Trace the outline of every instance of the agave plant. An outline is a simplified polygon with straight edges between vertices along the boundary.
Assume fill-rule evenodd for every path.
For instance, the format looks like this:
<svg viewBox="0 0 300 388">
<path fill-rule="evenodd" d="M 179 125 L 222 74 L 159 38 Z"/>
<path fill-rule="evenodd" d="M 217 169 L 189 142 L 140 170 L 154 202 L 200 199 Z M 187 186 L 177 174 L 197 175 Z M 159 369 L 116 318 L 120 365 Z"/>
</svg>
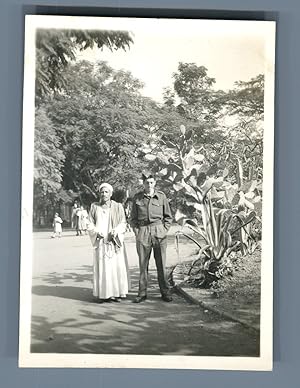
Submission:
<svg viewBox="0 0 300 388">
<path fill-rule="evenodd" d="M 257 219 L 256 210 L 262 203 L 257 181 L 244 182 L 242 162 L 237 157 L 236 164 L 236 177 L 229 177 L 229 169 L 220 167 L 216 164 L 210 165 L 200 150 L 193 147 L 192 133 L 181 126 L 180 130 L 181 134 L 176 142 L 162 140 L 165 148 L 165 155 L 171 155 L 167 162 L 163 163 L 163 167 L 159 172 L 161 179 L 171 184 L 174 192 L 184 197 L 186 205 L 194 209 L 195 220 L 177 210 L 176 219 L 182 226 L 182 230 L 176 234 L 176 243 L 179 248 L 179 235 L 184 236 L 193 241 L 199 248 L 199 253 L 198 257 L 191 267 L 191 272 L 195 264 L 201 262 L 200 268 L 205 282 L 210 277 L 214 277 L 223 260 L 234 250 L 240 249 L 242 253 L 251 252 L 255 249 L 257 243 L 254 238 L 251 229 L 253 221 Z M 187 232 L 187 228 L 193 231 L 193 235 Z M 156 159 L 162 160 L 161 155 L 157 155 Z"/>
<path fill-rule="evenodd" d="M 207 281 L 208 278 L 213 278 L 216 271 L 223 259 L 229 255 L 231 251 L 239 244 L 237 242 L 233 244 L 232 237 L 229 228 L 233 215 L 229 210 L 223 209 L 213 210 L 212 202 L 208 195 L 201 205 L 202 220 L 202 224 L 200 224 L 195 220 L 182 217 L 182 212 L 181 215 L 181 219 L 177 219 L 177 222 L 182 225 L 182 229 L 175 234 L 176 244 L 179 253 L 179 236 L 184 236 L 194 242 L 199 248 L 199 252 L 197 258 L 192 262 L 189 274 L 190 276 L 196 264 L 200 264 L 199 271 L 203 276 L 203 283 Z M 186 232 L 186 229 L 191 229 L 194 233 L 192 236 Z"/>
<path fill-rule="evenodd" d="M 178 211 L 176 215 L 177 221 L 182 227 L 180 231 L 176 232 L 175 236 L 176 246 L 179 255 L 179 237 L 184 236 L 195 243 L 200 248 L 197 257 L 192 263 L 188 275 L 191 276 L 195 268 L 197 268 L 196 272 L 198 285 L 209 284 L 221 276 L 224 270 L 220 271 L 219 269 L 224 267 L 224 263 L 230 264 L 230 260 L 228 259 L 233 251 L 241 250 L 244 255 L 246 248 L 248 253 L 250 248 L 255 249 L 256 240 L 249 235 L 249 225 L 256 217 L 256 213 L 253 211 L 246 217 L 242 219 L 241 214 L 236 214 L 227 209 L 214 209 L 211 200 L 208 195 L 202 205 L 202 223 L 198 223 L 196 219 L 185 218 L 183 214 Z M 231 226 L 236 218 L 238 221 L 238 226 L 234 228 Z M 240 239 L 233 240 L 236 232 L 240 233 Z M 191 230 L 194 235 L 190 235 L 186 230 Z M 196 277 L 194 272 L 193 277 Z"/>
</svg>

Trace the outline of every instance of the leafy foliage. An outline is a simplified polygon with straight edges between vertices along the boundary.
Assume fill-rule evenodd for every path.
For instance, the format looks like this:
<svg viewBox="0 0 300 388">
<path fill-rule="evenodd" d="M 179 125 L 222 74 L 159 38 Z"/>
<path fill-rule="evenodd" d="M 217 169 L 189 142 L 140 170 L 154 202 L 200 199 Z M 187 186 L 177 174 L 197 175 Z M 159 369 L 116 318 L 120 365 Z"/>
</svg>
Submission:
<svg viewBox="0 0 300 388">
<path fill-rule="evenodd" d="M 44 194 L 57 192 L 61 185 L 62 177 L 61 170 L 65 158 L 63 152 L 59 149 L 60 141 L 53 124 L 47 116 L 44 108 L 39 107 L 36 112 L 35 123 L 35 142 L 34 165 L 35 166 L 34 175 L 35 183 L 40 186 L 40 191 Z"/>
<path fill-rule="evenodd" d="M 34 156 L 34 209 L 35 218 L 39 220 L 39 214 L 44 212 L 45 208 L 59 200 L 59 196 L 62 192 L 62 169 L 65 157 L 60 147 L 60 140 L 57 134 L 54 126 L 50 119 L 48 118 L 44 107 L 40 107 L 36 110 L 35 121 L 35 136 L 34 145 L 35 149 Z"/>
<path fill-rule="evenodd" d="M 99 182 L 107 180 L 113 185 L 117 183 L 118 188 L 128 189 L 135 184 L 141 169 L 145 163 L 142 158 L 142 143 L 147 134 L 145 127 L 148 120 L 148 99 L 141 96 L 140 91 L 142 84 L 127 72 L 112 70 L 106 63 L 100 62 L 95 66 L 87 62 L 82 62 L 70 67 L 65 77 L 68 83 L 65 93 L 56 96 L 48 106 L 48 114 L 52 121 L 58 129 L 66 159 L 63 176 L 63 184 L 65 188 L 79 192 L 83 199 L 89 202 L 97 197 L 96 188 Z"/>
<path fill-rule="evenodd" d="M 264 76 L 261 74 L 247 82 L 239 81 L 235 83 L 235 89 L 231 90 L 226 96 L 226 101 L 224 101 L 229 109 L 229 114 L 234 115 L 242 115 L 253 119 L 260 120 L 263 118 L 264 110 Z"/>
<path fill-rule="evenodd" d="M 133 41 L 129 33 L 121 31 L 115 31 L 73 30 L 60 30 L 38 29 L 36 35 L 36 94 L 38 99 L 42 98 L 53 92 L 63 90 L 66 86 L 66 80 L 64 76 L 64 72 L 68 64 L 76 59 L 76 52 L 96 47 L 100 49 L 106 47 L 112 50 L 122 49 L 126 50 Z"/>
<path fill-rule="evenodd" d="M 169 88 L 166 89 L 164 95 L 164 101 L 167 106 L 174 106 L 179 114 L 183 117 L 193 121 L 195 125 L 204 124 L 206 128 L 216 124 L 216 121 L 222 109 L 222 99 L 225 93 L 221 91 L 217 91 L 213 89 L 215 83 L 215 79 L 208 76 L 208 70 L 203 66 L 198 66 L 194 63 L 184 63 L 180 62 L 178 66 L 178 71 L 173 74 L 174 83 L 173 85 L 173 89 Z"/>
<path fill-rule="evenodd" d="M 227 156 L 227 160 L 231 162 L 238 158 L 242 165 L 245 175 L 249 180 L 254 179 L 262 179 L 262 164 L 263 142 L 264 95 L 264 75 L 259 75 L 247 82 L 236 82 L 234 89 L 228 92 L 226 96 L 222 99 L 228 123 L 224 125 L 226 134 L 224 143 L 224 147 L 220 152 Z"/>
</svg>

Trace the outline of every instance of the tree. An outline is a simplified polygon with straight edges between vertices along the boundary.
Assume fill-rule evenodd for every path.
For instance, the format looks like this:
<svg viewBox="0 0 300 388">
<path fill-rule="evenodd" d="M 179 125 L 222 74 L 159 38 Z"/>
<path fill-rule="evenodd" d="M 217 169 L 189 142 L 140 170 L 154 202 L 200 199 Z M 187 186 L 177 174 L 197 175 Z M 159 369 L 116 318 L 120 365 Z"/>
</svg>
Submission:
<svg viewBox="0 0 300 388">
<path fill-rule="evenodd" d="M 212 88 L 215 82 L 214 78 L 208 76 L 207 69 L 203 66 L 198 66 L 193 63 L 184 63 L 180 62 L 178 66 L 178 72 L 173 74 L 174 82 L 174 89 L 181 103 L 177 106 L 177 110 L 184 116 L 190 119 L 206 121 L 214 119 L 219 112 L 221 108 L 218 102 L 219 94 Z"/>
<path fill-rule="evenodd" d="M 238 115 L 246 117 L 250 119 L 258 121 L 263 119 L 264 109 L 264 74 L 260 74 L 255 77 L 250 79 L 250 81 L 239 81 L 235 83 L 235 88 L 227 93 L 225 102 L 228 109 L 229 115 Z"/>
<path fill-rule="evenodd" d="M 66 80 L 64 76 L 64 71 L 70 62 L 75 61 L 77 50 L 82 51 L 87 49 L 96 47 L 99 49 L 106 47 L 112 50 L 122 49 L 124 50 L 128 49 L 133 40 L 128 32 L 120 31 L 108 31 L 104 30 L 100 31 L 92 30 L 60 30 L 38 29 L 36 35 L 36 96 L 38 101 L 53 92 L 60 91 L 64 89 L 66 85 Z"/>
<path fill-rule="evenodd" d="M 238 173 L 238 166 L 241 161 L 246 178 L 253 178 L 262 179 L 262 150 L 264 101 L 264 78 L 261 74 L 247 81 L 238 81 L 234 84 L 234 88 L 228 92 L 213 90 L 215 79 L 208 76 L 208 70 L 204 67 L 189 63 L 179 63 L 178 72 L 174 74 L 174 95 L 171 90 L 166 90 L 165 97 L 166 106 L 177 110 L 183 118 L 190 122 L 183 122 L 192 133 L 194 144 L 197 150 L 201 152 L 209 162 L 229 169 L 231 176 Z M 175 100 L 180 102 L 176 107 Z"/>
<path fill-rule="evenodd" d="M 44 213 L 45 208 L 54 203 L 61 190 L 62 174 L 62 169 L 65 158 L 63 152 L 60 148 L 60 141 L 53 124 L 49 118 L 48 118 L 44 107 L 40 107 L 36 110 L 35 121 L 35 134 L 34 145 L 35 149 L 34 156 L 34 207 L 35 219 L 39 219 L 40 212 Z"/>
<path fill-rule="evenodd" d="M 240 81 L 235 83 L 234 89 L 230 90 L 223 99 L 223 103 L 227 113 L 231 118 L 226 134 L 225 151 L 231 154 L 231 159 L 240 160 L 242 164 L 246 177 L 251 180 L 253 178 L 262 179 L 263 131 L 264 109 L 264 76 L 261 74 L 247 81 Z"/>
<path fill-rule="evenodd" d="M 48 114 L 55 126 L 61 139 L 62 149 L 66 158 L 63 171 L 63 186 L 66 190 L 71 189 L 81 194 L 83 202 L 89 202 L 96 199 L 96 189 L 99 182 L 107 180 L 112 184 L 125 190 L 136 184 L 141 170 L 147 163 L 142 159 L 143 153 L 143 145 L 148 135 L 146 127 L 149 120 L 149 114 L 150 100 L 141 96 L 140 90 L 143 85 L 128 72 L 122 71 L 115 71 L 104 62 L 100 62 L 95 65 L 87 62 L 81 62 L 68 67 L 65 77 L 67 84 L 65 92 L 55 96 L 48 105 Z"/>
<path fill-rule="evenodd" d="M 208 76 L 208 70 L 203 66 L 199 66 L 193 63 L 184 63 L 180 62 L 178 66 L 178 71 L 173 74 L 174 82 L 173 89 L 169 88 L 165 90 L 164 97 L 164 103 L 166 108 L 170 111 L 176 112 L 181 116 L 181 121 L 177 126 L 178 129 L 180 124 L 184 124 L 192 134 L 194 143 L 198 148 L 202 148 L 201 151 L 209 159 L 213 159 L 213 155 L 218 155 L 219 151 L 224 139 L 224 132 L 222 126 L 221 120 L 223 116 L 223 99 L 226 92 L 214 90 L 215 79 Z"/>
</svg>

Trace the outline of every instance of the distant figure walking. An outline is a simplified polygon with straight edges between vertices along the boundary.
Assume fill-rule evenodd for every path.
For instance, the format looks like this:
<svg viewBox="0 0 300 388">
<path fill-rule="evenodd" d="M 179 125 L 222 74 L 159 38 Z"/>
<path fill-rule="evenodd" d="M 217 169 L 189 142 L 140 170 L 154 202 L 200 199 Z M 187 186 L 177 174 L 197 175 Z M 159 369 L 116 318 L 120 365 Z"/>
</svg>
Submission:
<svg viewBox="0 0 300 388">
<path fill-rule="evenodd" d="M 107 183 L 102 183 L 99 188 L 100 198 L 99 202 L 92 203 L 89 215 L 89 219 L 88 230 L 94 250 L 93 281 L 93 295 L 99 302 L 108 301 L 118 302 L 128 294 L 128 268 L 124 243 L 124 236 L 126 228 L 126 220 L 123 205 L 111 200 L 113 189 L 111 185 Z"/>
<path fill-rule="evenodd" d="M 76 214 L 79 208 L 77 201 L 75 201 L 72 207 L 71 222 L 71 226 L 72 230 L 73 228 L 77 228 L 77 218 Z"/>
<path fill-rule="evenodd" d="M 52 226 L 53 226 L 53 235 L 50 237 L 55 238 L 57 234 L 59 238 L 62 236 L 62 225 L 63 221 L 59 215 L 60 214 L 56 213 L 55 214 Z"/>
<path fill-rule="evenodd" d="M 78 207 L 75 212 L 75 216 L 76 220 L 75 224 L 76 230 L 76 236 L 78 236 L 82 235 L 82 227 L 81 218 L 82 212 L 81 207 Z"/>
<path fill-rule="evenodd" d="M 83 230 L 87 235 L 87 228 L 88 218 L 88 214 L 86 210 L 85 210 L 83 206 L 80 207 L 80 212 L 78 218 L 78 230 L 81 235 Z"/>
</svg>

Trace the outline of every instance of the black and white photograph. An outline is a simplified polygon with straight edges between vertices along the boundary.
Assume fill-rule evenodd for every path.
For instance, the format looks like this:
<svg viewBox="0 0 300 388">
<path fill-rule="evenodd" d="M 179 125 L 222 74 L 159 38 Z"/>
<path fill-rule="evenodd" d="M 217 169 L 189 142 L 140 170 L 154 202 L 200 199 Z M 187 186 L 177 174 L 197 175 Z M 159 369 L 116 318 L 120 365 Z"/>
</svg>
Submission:
<svg viewBox="0 0 300 388">
<path fill-rule="evenodd" d="M 25 26 L 22 156 L 22 210 L 21 243 L 19 363 L 20 367 L 57 367 L 272 370 L 273 301 L 273 173 L 275 51 L 275 22 L 265 21 L 26 15 Z"/>
</svg>

